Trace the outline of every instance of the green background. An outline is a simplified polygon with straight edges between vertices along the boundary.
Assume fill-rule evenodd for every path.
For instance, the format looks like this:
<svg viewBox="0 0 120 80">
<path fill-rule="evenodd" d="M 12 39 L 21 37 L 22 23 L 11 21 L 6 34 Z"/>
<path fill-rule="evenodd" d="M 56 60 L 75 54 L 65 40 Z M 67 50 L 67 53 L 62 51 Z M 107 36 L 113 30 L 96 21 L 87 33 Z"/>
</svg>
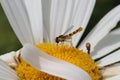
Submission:
<svg viewBox="0 0 120 80">
<path fill-rule="evenodd" d="M 22 46 L 16 36 L 11 28 L 9 23 L 5 15 L 1 6 L 0 4 L 0 54 L 3 54 L 11 51 L 15 51 L 21 48 Z M 88 29 L 87 27 L 85 34 L 83 35 L 86 36 L 89 31 L 93 28 L 93 26 L 97 25 L 96 24 L 106 13 L 119 4 L 120 4 L 120 0 L 97 0 L 96 3 L 93 13 L 88 25 Z M 117 26 L 118 27 L 120 27 L 120 21 Z M 82 39 L 84 38 L 83 36 Z"/>
</svg>

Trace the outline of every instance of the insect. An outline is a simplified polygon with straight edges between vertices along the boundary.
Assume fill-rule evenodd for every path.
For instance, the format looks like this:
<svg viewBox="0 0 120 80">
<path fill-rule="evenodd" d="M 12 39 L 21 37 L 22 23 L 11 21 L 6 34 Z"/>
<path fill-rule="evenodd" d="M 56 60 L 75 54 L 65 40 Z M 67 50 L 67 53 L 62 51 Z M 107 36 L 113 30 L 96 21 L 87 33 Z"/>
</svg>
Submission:
<svg viewBox="0 0 120 80">
<path fill-rule="evenodd" d="M 55 38 L 55 41 L 58 45 L 61 41 L 61 43 L 65 43 L 63 42 L 70 40 L 72 36 L 81 31 L 82 31 L 82 27 L 79 27 L 79 28 L 71 33 L 70 33 L 66 35 L 64 35 L 64 34 L 59 36 Z M 72 26 L 73 28 L 73 25 Z M 71 44 L 72 44 L 72 43 L 71 42 Z"/>
</svg>

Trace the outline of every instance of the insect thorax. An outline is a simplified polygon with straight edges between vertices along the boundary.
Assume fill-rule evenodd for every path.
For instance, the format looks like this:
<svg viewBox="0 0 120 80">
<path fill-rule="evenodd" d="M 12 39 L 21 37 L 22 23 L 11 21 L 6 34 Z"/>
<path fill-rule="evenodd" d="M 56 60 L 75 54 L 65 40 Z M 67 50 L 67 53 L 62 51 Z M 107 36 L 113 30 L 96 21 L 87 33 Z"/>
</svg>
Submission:
<svg viewBox="0 0 120 80">
<path fill-rule="evenodd" d="M 56 37 L 56 41 L 57 43 L 67 41 L 69 39 L 71 39 L 71 36 L 63 35 L 58 36 L 60 37 Z"/>
</svg>

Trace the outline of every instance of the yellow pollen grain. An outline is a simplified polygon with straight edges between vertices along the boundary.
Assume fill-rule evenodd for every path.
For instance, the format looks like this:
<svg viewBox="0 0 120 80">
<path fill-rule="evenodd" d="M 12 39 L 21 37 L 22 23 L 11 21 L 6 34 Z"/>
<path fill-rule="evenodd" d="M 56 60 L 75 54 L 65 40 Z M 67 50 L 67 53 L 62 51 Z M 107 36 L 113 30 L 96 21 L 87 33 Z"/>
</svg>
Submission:
<svg viewBox="0 0 120 80">
<path fill-rule="evenodd" d="M 36 46 L 41 50 L 47 53 L 48 54 L 60 59 L 64 60 L 73 64 L 81 68 L 87 72 L 89 72 L 87 73 L 91 76 L 92 80 L 100 80 L 101 78 L 101 73 L 95 62 L 91 58 L 88 54 L 81 50 L 79 50 L 72 46 L 61 45 L 57 45 L 48 43 L 43 43 L 45 44 L 37 44 Z M 41 71 L 39 71 L 35 69 L 28 64 L 24 61 L 22 59 L 22 61 L 18 66 L 17 68 L 16 66 L 16 71 L 18 75 L 20 78 L 20 80 L 64 80 L 64 79 L 48 74 Z M 35 54 L 34 52 L 33 54 Z"/>
</svg>

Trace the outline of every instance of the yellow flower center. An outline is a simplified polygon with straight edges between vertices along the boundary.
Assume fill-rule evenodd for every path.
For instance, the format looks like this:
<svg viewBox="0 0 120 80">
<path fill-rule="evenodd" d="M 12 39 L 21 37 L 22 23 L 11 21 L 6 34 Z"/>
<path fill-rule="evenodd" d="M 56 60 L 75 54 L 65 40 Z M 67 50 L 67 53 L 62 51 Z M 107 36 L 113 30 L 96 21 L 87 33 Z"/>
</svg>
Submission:
<svg viewBox="0 0 120 80">
<path fill-rule="evenodd" d="M 91 76 L 92 80 L 100 80 L 101 76 L 100 70 L 99 69 L 94 61 L 95 60 L 92 60 L 90 56 L 88 54 L 81 50 L 79 50 L 72 46 L 61 45 L 57 45 L 48 43 L 43 43 L 45 44 L 37 44 L 36 46 L 41 50 L 47 53 L 48 54 L 58 58 L 64 60 L 73 64 L 81 68 L 87 72 L 89 72 L 87 73 Z M 16 71 L 18 75 L 20 78 L 20 80 L 64 80 L 64 79 L 48 74 L 41 71 L 39 71 L 32 67 L 24 61 L 22 60 L 20 64 L 16 67 Z"/>
</svg>

